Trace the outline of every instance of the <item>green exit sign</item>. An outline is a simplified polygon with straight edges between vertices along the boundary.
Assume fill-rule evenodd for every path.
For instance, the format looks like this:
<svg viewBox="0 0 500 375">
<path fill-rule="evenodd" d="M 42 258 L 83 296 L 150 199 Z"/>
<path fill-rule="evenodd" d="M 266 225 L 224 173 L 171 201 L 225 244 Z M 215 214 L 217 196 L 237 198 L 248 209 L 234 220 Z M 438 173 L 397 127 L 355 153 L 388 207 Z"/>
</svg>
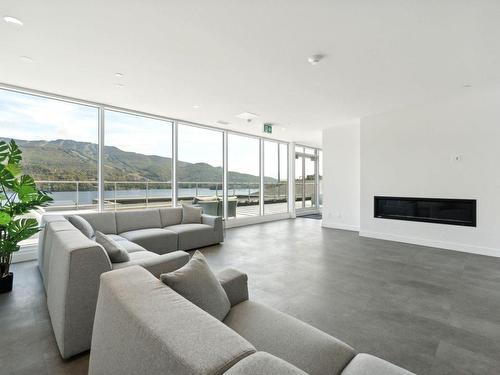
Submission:
<svg viewBox="0 0 500 375">
<path fill-rule="evenodd" d="M 272 124 L 268 123 L 266 123 L 263 125 L 263 129 L 264 133 L 272 134 Z"/>
</svg>

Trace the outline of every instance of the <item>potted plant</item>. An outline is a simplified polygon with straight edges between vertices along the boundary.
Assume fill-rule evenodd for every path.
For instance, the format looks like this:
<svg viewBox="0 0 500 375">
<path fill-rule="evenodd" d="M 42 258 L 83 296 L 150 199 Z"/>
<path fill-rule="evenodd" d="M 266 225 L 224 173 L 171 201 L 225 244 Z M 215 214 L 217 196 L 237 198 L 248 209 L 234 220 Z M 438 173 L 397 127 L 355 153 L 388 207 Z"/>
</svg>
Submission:
<svg viewBox="0 0 500 375">
<path fill-rule="evenodd" d="M 47 205 L 52 199 L 47 193 L 37 189 L 34 179 L 28 175 L 23 175 L 21 166 L 22 154 L 15 141 L 11 140 L 10 142 L 0 141 L 0 293 L 10 292 L 12 289 L 13 275 L 9 270 L 13 253 L 19 250 L 19 242 L 28 238 L 37 233 L 40 229 L 36 219 L 23 216 L 33 209 Z"/>
</svg>

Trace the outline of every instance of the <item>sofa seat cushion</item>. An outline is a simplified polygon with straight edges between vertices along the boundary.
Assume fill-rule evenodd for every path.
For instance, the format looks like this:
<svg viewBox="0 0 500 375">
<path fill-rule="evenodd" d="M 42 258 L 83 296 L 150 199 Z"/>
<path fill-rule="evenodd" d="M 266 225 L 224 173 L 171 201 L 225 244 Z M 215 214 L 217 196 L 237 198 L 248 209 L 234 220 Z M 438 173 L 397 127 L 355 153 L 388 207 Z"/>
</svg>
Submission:
<svg viewBox="0 0 500 375">
<path fill-rule="evenodd" d="M 158 254 L 149 251 L 143 250 L 145 251 L 139 251 L 131 253 L 129 253 L 129 258 L 131 259 L 127 262 L 116 263 L 112 263 L 113 269 L 118 269 L 131 266 L 140 264 L 144 260 L 158 257 Z"/>
<path fill-rule="evenodd" d="M 414 375 L 414 374 L 404 369 L 386 361 L 368 354 L 358 354 L 349 364 L 345 369 L 341 375 Z"/>
<path fill-rule="evenodd" d="M 311 326 L 290 316 L 268 307 L 252 301 L 245 301 L 233 307 L 224 320 L 225 324 L 234 330 L 255 346 L 258 351 L 264 351 L 276 356 L 292 364 L 311 375 L 339 375 L 356 354 L 350 346 Z"/>
<path fill-rule="evenodd" d="M 178 234 L 178 246 L 179 250 L 187 250 L 194 249 L 218 243 L 217 235 L 212 226 L 205 224 L 180 224 L 171 226 L 163 228 Z"/>
<path fill-rule="evenodd" d="M 126 239 L 126 238 L 122 237 L 119 235 L 107 235 L 115 241 L 120 242 L 121 245 L 126 249 L 128 253 L 131 253 L 139 251 L 146 251 L 146 249 L 139 245 Z"/>
<path fill-rule="evenodd" d="M 165 229 L 157 228 L 151 228 L 147 229 L 141 229 L 120 233 L 120 236 L 139 245 L 148 250 L 158 254 L 162 254 L 177 250 L 177 233 Z"/>
<path fill-rule="evenodd" d="M 258 352 L 243 359 L 237 363 L 227 371 L 226 370 L 225 375 L 267 375 L 271 374 L 276 375 L 307 375 L 305 372 L 289 363 L 266 352 Z"/>
</svg>

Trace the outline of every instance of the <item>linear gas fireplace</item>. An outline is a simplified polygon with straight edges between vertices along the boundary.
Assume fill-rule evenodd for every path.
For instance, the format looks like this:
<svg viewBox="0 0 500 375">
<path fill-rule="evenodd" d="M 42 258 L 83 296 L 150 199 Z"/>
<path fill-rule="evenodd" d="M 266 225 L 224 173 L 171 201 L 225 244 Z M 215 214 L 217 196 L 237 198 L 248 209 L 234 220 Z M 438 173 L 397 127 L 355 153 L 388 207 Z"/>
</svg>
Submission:
<svg viewBox="0 0 500 375">
<path fill-rule="evenodd" d="M 384 196 L 374 196 L 374 218 L 380 218 L 444 224 L 476 227 L 476 200 L 468 199 L 452 199 L 430 198 L 389 197 Z"/>
</svg>

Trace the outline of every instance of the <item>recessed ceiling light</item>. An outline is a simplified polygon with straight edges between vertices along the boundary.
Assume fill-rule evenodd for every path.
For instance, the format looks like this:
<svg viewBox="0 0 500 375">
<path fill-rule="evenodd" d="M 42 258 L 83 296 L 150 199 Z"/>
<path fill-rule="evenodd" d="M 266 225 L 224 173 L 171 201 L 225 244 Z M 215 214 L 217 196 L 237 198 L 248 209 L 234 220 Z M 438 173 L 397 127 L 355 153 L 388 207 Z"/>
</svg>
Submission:
<svg viewBox="0 0 500 375">
<path fill-rule="evenodd" d="M 469 88 L 473 86 L 470 84 L 464 84 L 463 87 L 465 88 Z"/>
<path fill-rule="evenodd" d="M 193 105 L 192 108 L 194 109 L 198 109 L 201 107 L 198 105 Z"/>
<path fill-rule="evenodd" d="M 23 62 L 27 62 L 30 63 L 34 61 L 31 57 L 27 56 L 21 56 L 20 58 Z"/>
<path fill-rule="evenodd" d="M 325 55 L 321 54 L 317 54 L 308 58 L 308 62 L 312 65 L 317 65 L 323 58 L 324 60 Z"/>
<path fill-rule="evenodd" d="M 230 123 L 226 121 L 222 120 L 218 120 L 216 123 L 220 125 L 229 125 Z"/>
<path fill-rule="evenodd" d="M 235 116 L 241 119 L 243 119 L 248 121 L 254 119 L 258 117 L 259 116 L 253 113 L 248 112 L 244 112 Z"/>
<path fill-rule="evenodd" d="M 123 78 L 124 75 L 121 73 L 117 72 L 116 74 L 115 72 L 115 77 L 119 78 Z"/>
<path fill-rule="evenodd" d="M 119 83 L 115 85 L 117 88 L 123 88 L 124 86 L 124 84 Z"/>
<path fill-rule="evenodd" d="M 14 17 L 8 16 L 4 16 L 4 20 L 5 22 L 19 26 L 23 26 L 23 22 L 20 20 Z"/>
</svg>

